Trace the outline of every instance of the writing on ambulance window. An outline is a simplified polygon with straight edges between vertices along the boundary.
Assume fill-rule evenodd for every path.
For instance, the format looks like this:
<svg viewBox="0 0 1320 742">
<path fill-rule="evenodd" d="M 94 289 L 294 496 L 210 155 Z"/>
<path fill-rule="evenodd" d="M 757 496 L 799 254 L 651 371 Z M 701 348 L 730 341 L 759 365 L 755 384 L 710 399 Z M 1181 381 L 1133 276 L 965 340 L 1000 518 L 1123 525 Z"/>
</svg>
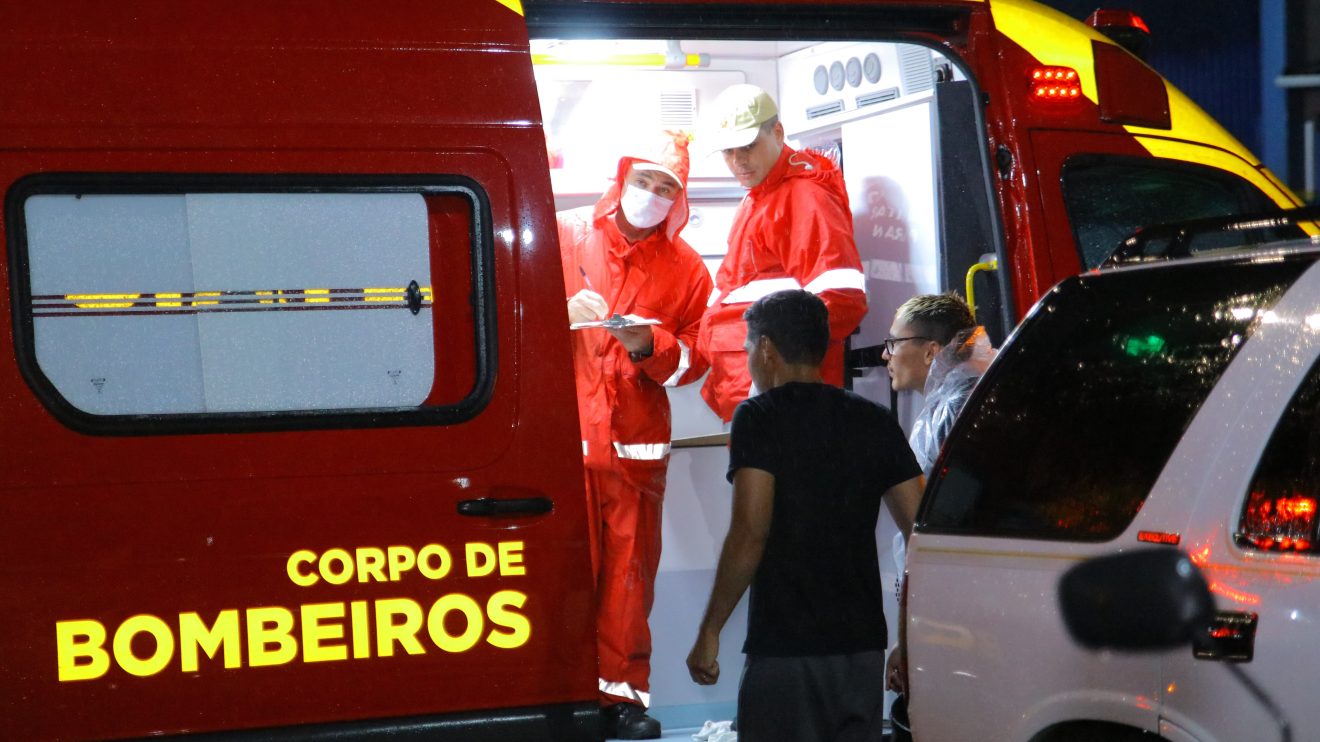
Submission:
<svg viewBox="0 0 1320 742">
<path fill-rule="evenodd" d="M 1082 263 L 1088 269 L 1098 267 L 1124 239 L 1141 227 L 1200 218 L 1272 211 L 1277 208 L 1267 196 L 1248 182 L 1218 169 L 1187 163 L 1093 155 L 1071 157 L 1062 170 L 1063 194 Z M 1212 249 L 1229 244 L 1199 243 L 1197 249 Z M 1241 238 L 1226 237 L 1237 243 Z"/>
<path fill-rule="evenodd" d="M 1236 535 L 1238 544 L 1252 550 L 1310 553 L 1320 551 L 1317 535 L 1317 506 L 1320 502 L 1320 364 L 1316 364 L 1291 401 L 1273 434 L 1259 464 L 1244 503 Z"/>
<path fill-rule="evenodd" d="M 1253 332 L 1261 310 L 1270 308 L 1300 272 L 1297 262 L 1262 265 L 1183 265 L 1176 276 L 1163 269 L 1070 278 L 1051 293 L 1020 328 L 966 407 L 950 438 L 922 514 L 922 526 L 930 530 L 981 535 L 1092 541 L 1112 539 L 1128 527 L 1191 419 L 1240 346 Z"/>
<path fill-rule="evenodd" d="M 435 294 L 431 252 L 436 213 L 454 212 L 453 200 L 469 213 L 473 207 L 464 199 L 418 193 L 258 193 L 32 194 L 24 202 L 33 355 L 40 371 L 61 398 L 80 412 L 105 416 L 407 408 L 424 404 L 443 383 L 437 372 Z"/>
</svg>

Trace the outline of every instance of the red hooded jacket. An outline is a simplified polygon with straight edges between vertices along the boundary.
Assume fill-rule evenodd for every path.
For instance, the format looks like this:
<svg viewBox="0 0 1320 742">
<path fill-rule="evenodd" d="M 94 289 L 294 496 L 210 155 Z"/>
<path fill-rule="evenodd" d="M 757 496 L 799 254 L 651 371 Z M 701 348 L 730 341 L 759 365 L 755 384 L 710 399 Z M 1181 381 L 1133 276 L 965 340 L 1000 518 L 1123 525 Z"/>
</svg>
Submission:
<svg viewBox="0 0 1320 742">
<path fill-rule="evenodd" d="M 700 256 L 677 235 L 688 219 L 686 188 L 678 194 L 666 220 L 644 239 L 629 245 L 616 226 L 615 217 L 629 167 L 640 158 L 626 157 L 620 160 L 615 183 L 594 206 L 561 212 L 557 217 L 566 292 L 569 297 L 588 286 L 579 269 L 586 272 L 591 289 L 603 296 L 612 313 L 658 319 L 662 324 L 653 327 L 652 356 L 635 364 L 623 346 L 603 328 L 578 330 L 571 332 L 585 462 L 588 468 L 608 468 L 615 456 L 629 468 L 653 469 L 666 467 L 671 438 L 671 419 L 666 387 L 689 383 L 702 377 L 707 367 L 695 348 L 701 318 L 713 282 Z M 662 163 L 686 180 L 687 170 L 686 158 Z"/>
<path fill-rule="evenodd" d="M 725 421 L 730 420 L 737 404 L 747 397 L 751 382 L 743 346 L 747 328 L 741 316 L 750 303 L 763 296 L 786 289 L 805 289 L 820 296 L 828 308 L 831 342 L 821 371 L 827 383 L 843 384 L 843 340 L 855 330 L 866 311 L 865 278 L 853 236 L 853 226 L 842 172 L 832 160 L 811 151 L 796 151 L 786 145 L 765 179 L 747 193 L 737 212 L 729 237 L 729 248 L 716 277 L 716 289 L 709 299 L 698 343 L 712 369 L 701 391 L 709 406 Z"/>
</svg>

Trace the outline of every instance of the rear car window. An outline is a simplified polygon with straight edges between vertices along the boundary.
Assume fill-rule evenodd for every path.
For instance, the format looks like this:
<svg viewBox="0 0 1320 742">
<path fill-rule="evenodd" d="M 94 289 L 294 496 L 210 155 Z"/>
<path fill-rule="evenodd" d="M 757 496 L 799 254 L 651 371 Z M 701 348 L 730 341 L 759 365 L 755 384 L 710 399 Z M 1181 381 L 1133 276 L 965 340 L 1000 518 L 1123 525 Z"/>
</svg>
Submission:
<svg viewBox="0 0 1320 742">
<path fill-rule="evenodd" d="M 1269 442 L 1255 474 L 1241 514 L 1236 540 L 1240 546 L 1253 550 L 1291 552 L 1316 554 L 1320 549 L 1317 539 L 1317 507 L 1320 502 L 1320 364 L 1316 364 L 1288 406 Z"/>
<path fill-rule="evenodd" d="M 1298 261 L 1264 264 L 1185 264 L 1169 269 L 1128 271 L 1067 279 L 1041 301 L 1000 356 L 963 411 L 945 447 L 919 518 L 923 530 L 978 535 L 1093 541 L 1107 540 L 1120 534 L 1131 522 L 1190 420 L 1259 319 L 1261 311 L 1273 305 L 1304 267 Z"/>
<path fill-rule="evenodd" d="M 1186 163 L 1082 154 L 1071 159 L 1062 168 L 1063 194 L 1082 263 L 1088 269 L 1100 266 L 1120 243 L 1140 227 L 1209 217 L 1276 211 L 1276 205 L 1253 185 L 1221 170 Z M 1211 249 L 1230 245 L 1201 241 L 1198 249 Z M 1222 239 L 1241 245 L 1243 236 L 1225 235 Z"/>
<path fill-rule="evenodd" d="M 119 423 L 144 429 L 172 421 L 246 418 L 259 425 L 277 415 L 297 415 L 304 423 L 324 414 L 432 412 L 466 404 L 479 384 L 472 296 L 484 240 L 481 195 L 472 185 L 430 184 L 392 188 L 321 183 L 312 187 L 256 187 L 232 178 L 161 183 L 154 187 L 109 176 L 87 184 L 47 177 L 27 184 L 11 200 L 11 215 L 17 217 L 21 291 L 15 295 L 27 372 L 49 406 L 68 420 L 94 429 Z"/>
</svg>

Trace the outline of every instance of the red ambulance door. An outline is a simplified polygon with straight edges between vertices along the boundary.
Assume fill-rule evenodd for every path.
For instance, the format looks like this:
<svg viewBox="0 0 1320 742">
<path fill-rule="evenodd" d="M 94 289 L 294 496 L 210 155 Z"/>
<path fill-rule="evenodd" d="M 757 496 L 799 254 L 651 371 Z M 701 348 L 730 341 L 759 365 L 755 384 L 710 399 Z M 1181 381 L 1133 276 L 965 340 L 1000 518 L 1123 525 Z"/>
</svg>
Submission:
<svg viewBox="0 0 1320 742">
<path fill-rule="evenodd" d="M 6 735 L 17 739 L 107 738 L 293 727 L 339 739 L 407 731 L 472 739 L 592 739 L 596 723 L 593 603 L 585 525 L 580 450 L 551 193 L 523 19 L 518 2 L 336 1 L 301 8 L 244 0 L 178 5 L 150 0 L 117 4 L 58 0 L 0 10 L 0 179 L 7 270 L 0 285 L 0 375 L 0 654 L 0 695 Z"/>
</svg>

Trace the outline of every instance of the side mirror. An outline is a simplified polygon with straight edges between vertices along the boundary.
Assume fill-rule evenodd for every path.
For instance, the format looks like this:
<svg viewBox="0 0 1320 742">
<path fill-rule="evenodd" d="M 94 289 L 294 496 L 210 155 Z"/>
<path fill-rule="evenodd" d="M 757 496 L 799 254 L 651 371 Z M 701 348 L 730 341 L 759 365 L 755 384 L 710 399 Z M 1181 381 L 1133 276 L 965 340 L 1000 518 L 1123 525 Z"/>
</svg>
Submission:
<svg viewBox="0 0 1320 742">
<path fill-rule="evenodd" d="M 1206 636 L 1215 617 L 1214 603 L 1205 579 L 1184 553 L 1170 548 L 1147 548 L 1088 560 L 1069 569 L 1060 580 L 1058 591 L 1061 610 L 1065 624 L 1075 642 L 1092 649 L 1113 649 L 1135 651 L 1151 651 L 1176 648 L 1190 643 L 1195 635 Z M 1283 742 L 1292 742 L 1291 725 L 1282 708 L 1233 661 L 1222 665 L 1274 719 Z"/>
<path fill-rule="evenodd" d="M 1152 651 L 1174 648 L 1190 643 L 1194 635 L 1205 633 L 1215 614 L 1214 603 L 1205 580 L 1185 554 L 1170 548 L 1148 548 L 1088 560 L 1068 570 L 1059 582 L 1059 599 L 1065 624 L 1074 641 L 1089 648 Z"/>
</svg>

